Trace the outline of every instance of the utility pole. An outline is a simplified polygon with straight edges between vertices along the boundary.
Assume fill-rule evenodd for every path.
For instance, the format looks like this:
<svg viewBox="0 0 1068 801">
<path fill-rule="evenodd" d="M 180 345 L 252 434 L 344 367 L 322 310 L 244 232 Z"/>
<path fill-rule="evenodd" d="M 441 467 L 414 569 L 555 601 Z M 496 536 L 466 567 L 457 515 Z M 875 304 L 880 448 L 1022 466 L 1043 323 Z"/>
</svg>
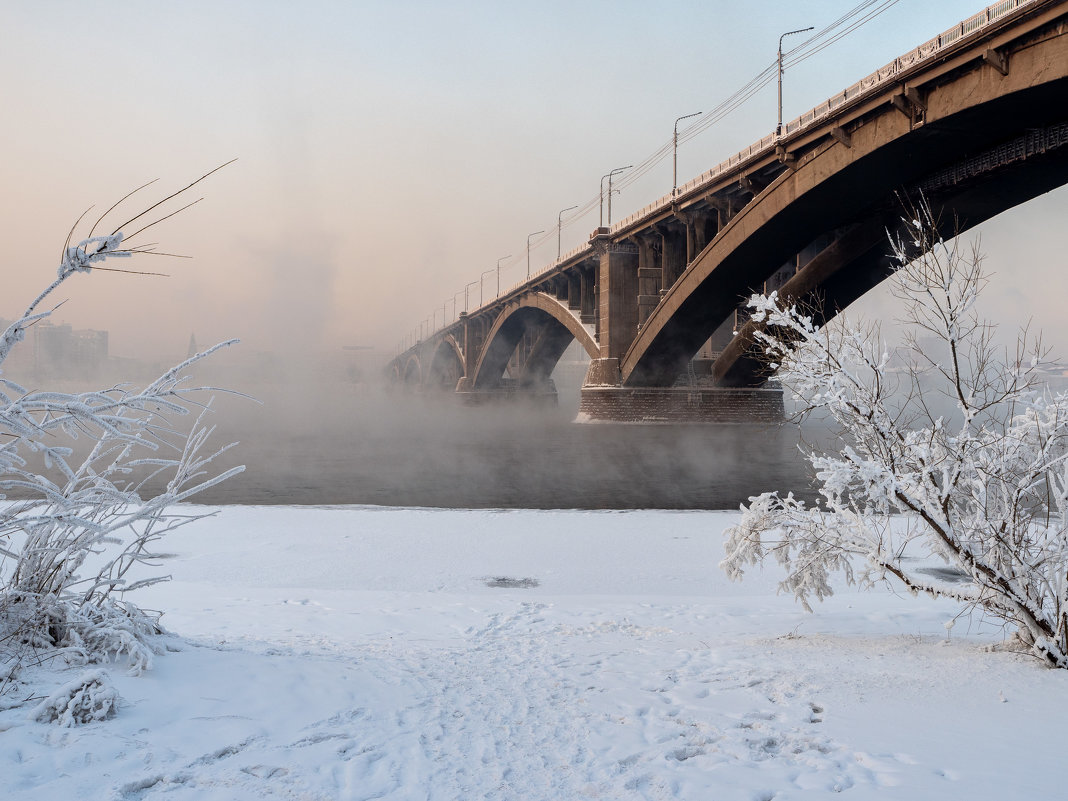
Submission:
<svg viewBox="0 0 1068 801">
<path fill-rule="evenodd" d="M 613 178 L 616 172 L 621 172 L 629 168 L 629 166 L 609 174 L 608 181 L 608 219 L 607 221 L 610 228 L 611 222 L 612 214 L 611 216 L 612 196 L 613 192 L 612 187 Z"/>
<path fill-rule="evenodd" d="M 531 238 L 536 235 L 544 233 L 544 230 L 539 231 L 528 234 L 527 239 L 527 278 L 529 281 L 530 275 L 530 252 Z"/>
<path fill-rule="evenodd" d="M 673 179 L 672 198 L 677 194 L 677 162 L 678 140 L 678 123 L 685 119 L 697 116 L 704 112 L 697 112 L 682 116 L 676 119 L 674 124 L 673 141 Z"/>
<path fill-rule="evenodd" d="M 560 211 L 558 215 L 558 249 L 557 260 L 559 261 L 561 254 L 561 241 L 562 219 L 563 213 L 578 208 L 578 206 L 576 205 Z"/>
<path fill-rule="evenodd" d="M 484 279 L 485 275 L 490 274 L 494 272 L 493 268 L 482 272 L 479 280 L 480 292 L 479 306 L 481 307 L 484 303 L 483 294 Z"/>
<path fill-rule="evenodd" d="M 777 138 L 781 137 L 782 131 L 782 86 L 784 70 L 783 65 L 783 53 L 782 49 L 783 39 L 788 36 L 813 30 L 813 27 L 805 28 L 787 32 L 780 36 L 777 59 L 778 67 L 777 71 L 778 75 L 778 111 L 776 133 Z"/>
<path fill-rule="evenodd" d="M 500 265 L 503 260 L 511 257 L 511 253 L 497 260 L 497 293 L 496 295 L 499 299 L 500 293 Z"/>
<path fill-rule="evenodd" d="M 602 176 L 600 186 L 600 220 L 599 227 L 604 227 L 604 183 L 605 179 L 609 179 L 609 207 L 611 199 L 611 179 L 616 174 L 630 168 L 632 165 L 628 165 L 625 167 L 616 168 L 608 174 Z M 609 225 L 610 223 L 610 213 L 609 215 Z"/>
</svg>

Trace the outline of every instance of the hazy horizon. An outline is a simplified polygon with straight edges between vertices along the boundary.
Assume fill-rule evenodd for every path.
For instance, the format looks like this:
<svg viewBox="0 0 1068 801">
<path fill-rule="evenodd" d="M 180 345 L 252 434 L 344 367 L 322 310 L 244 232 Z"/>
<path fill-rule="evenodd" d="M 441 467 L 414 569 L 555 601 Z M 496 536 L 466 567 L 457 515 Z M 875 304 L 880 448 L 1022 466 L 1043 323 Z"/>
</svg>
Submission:
<svg viewBox="0 0 1068 801">
<path fill-rule="evenodd" d="M 92 205 L 87 221 L 148 179 L 161 179 L 123 205 L 133 213 L 233 157 L 239 160 L 195 189 L 205 201 L 150 231 L 162 250 L 192 256 L 190 260 L 141 257 L 118 266 L 169 273 L 170 278 L 108 274 L 78 276 L 64 288 L 54 322 L 109 331 L 112 354 L 145 359 L 183 357 L 191 333 L 201 345 L 237 336 L 248 353 L 368 346 L 383 360 L 426 319 L 439 320 L 471 281 L 495 291 L 497 259 L 507 254 L 500 282 L 509 287 L 525 275 L 527 233 L 555 229 L 559 211 L 597 196 L 601 174 L 640 161 L 670 139 L 674 118 L 714 107 L 773 61 L 780 33 L 809 25 L 824 27 L 855 5 L 847 0 L 804 6 L 776 0 L 758 5 L 713 4 L 563 3 L 504 8 L 492 3 L 310 3 L 187 3 L 172 7 L 119 2 L 8 4 L 0 58 L 8 112 L 0 137 L 7 158 L 0 164 L 0 214 L 6 241 L 0 260 L 8 286 L 0 316 L 14 317 L 51 277 L 72 222 Z M 1012 327 L 1033 317 L 1054 342 L 1068 342 L 1068 325 L 1058 309 L 1068 280 L 1056 239 L 1067 193 L 1063 188 L 981 226 L 999 318 Z M 959 0 L 934 4 L 903 0 L 864 27 L 786 72 L 783 114 L 788 120 L 983 6 Z M 774 128 L 774 85 L 678 149 L 681 184 Z M 613 199 L 613 219 L 619 219 L 670 191 L 671 157 Z M 596 208 L 561 231 L 563 250 L 582 244 L 598 221 Z M 878 290 L 860 306 L 869 315 L 892 317 L 895 309 Z M 530 253 L 534 269 L 556 258 L 555 237 Z M 474 305 L 481 287 L 467 287 Z"/>
</svg>

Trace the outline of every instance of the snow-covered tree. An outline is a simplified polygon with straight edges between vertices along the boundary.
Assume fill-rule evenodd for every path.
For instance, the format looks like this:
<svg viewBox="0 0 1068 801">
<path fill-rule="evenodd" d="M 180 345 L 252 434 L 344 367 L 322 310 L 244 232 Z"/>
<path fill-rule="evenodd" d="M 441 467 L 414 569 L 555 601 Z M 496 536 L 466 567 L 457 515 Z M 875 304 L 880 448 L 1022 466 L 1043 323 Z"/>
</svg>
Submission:
<svg viewBox="0 0 1068 801">
<path fill-rule="evenodd" d="M 228 342 L 191 357 L 139 390 L 124 384 L 82 393 L 29 390 L 0 374 L 0 693 L 16 681 L 20 666 L 27 660 L 61 656 L 69 662 L 92 663 L 122 656 L 136 673 L 151 665 L 159 619 L 128 602 L 128 592 L 165 579 L 152 569 L 158 563 L 154 545 L 172 530 L 204 515 L 170 507 L 243 470 L 242 466 L 211 474 L 211 462 L 222 450 L 209 450 L 210 388 L 190 386 L 186 370 Z M 93 236 L 103 217 L 84 241 L 65 245 L 57 277 L 0 336 L 0 367 L 32 326 L 53 313 L 43 306 L 56 290 L 76 274 L 111 269 L 110 262 L 139 253 L 153 253 L 152 245 L 131 245 L 133 237 L 176 213 L 162 206 L 201 180 L 153 205 L 121 226 L 138 229 L 128 238 L 119 228 L 104 236 Z M 148 213 L 163 215 L 146 223 Z"/>
<path fill-rule="evenodd" d="M 818 412 L 837 422 L 841 451 L 807 453 L 820 486 L 820 501 L 810 507 L 790 494 L 767 493 L 751 498 L 739 525 L 728 530 L 723 570 L 739 580 L 745 567 L 773 556 L 787 573 L 779 588 L 793 593 L 803 606 L 831 594 L 830 574 L 842 573 L 848 583 L 901 582 L 910 592 L 957 599 L 1013 626 L 1018 643 L 1051 667 L 1068 667 L 1068 396 L 1049 393 L 1042 379 L 1042 344 L 1023 330 L 1013 351 L 995 345 L 993 325 L 979 317 L 974 304 L 986 281 L 979 252 L 942 239 L 928 207 L 922 206 L 891 244 L 898 267 L 890 282 L 907 309 L 903 347 L 890 351 L 877 329 L 856 327 L 841 318 L 822 328 L 799 307 L 782 303 L 776 295 L 752 297 L 749 304 L 760 327 L 755 337 L 770 367 L 799 401 L 803 414 Z M 932 558 L 950 569 L 930 569 Z"/>
</svg>

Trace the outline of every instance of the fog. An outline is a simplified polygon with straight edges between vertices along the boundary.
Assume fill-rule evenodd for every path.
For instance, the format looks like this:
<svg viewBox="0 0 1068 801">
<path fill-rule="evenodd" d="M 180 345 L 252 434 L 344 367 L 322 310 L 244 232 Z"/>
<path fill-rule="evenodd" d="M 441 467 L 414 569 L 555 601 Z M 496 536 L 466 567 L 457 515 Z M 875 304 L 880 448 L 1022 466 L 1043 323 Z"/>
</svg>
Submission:
<svg viewBox="0 0 1068 801">
<path fill-rule="evenodd" d="M 389 394 L 375 379 L 404 338 L 489 291 L 498 263 L 505 290 L 564 251 L 584 243 L 600 218 L 595 204 L 583 215 L 558 212 L 597 197 L 600 177 L 618 165 L 634 164 L 669 141 L 675 117 L 713 108 L 771 63 L 782 31 L 829 24 L 856 4 L 849 0 L 812 4 L 769 0 L 760 15 L 744 4 L 549 2 L 540 4 L 426 3 L 230 3 L 134 4 L 82 2 L 8 4 L 0 63 L 7 113 L 0 133 L 2 317 L 13 319 L 52 277 L 70 225 L 92 205 L 76 240 L 111 203 L 150 179 L 161 179 L 123 206 L 134 214 L 222 162 L 239 157 L 188 197 L 205 201 L 149 231 L 162 250 L 192 259 L 141 258 L 118 265 L 169 276 L 78 275 L 58 293 L 54 324 L 108 332 L 108 352 L 95 380 L 140 382 L 186 357 L 191 335 L 201 347 L 236 336 L 242 344 L 198 367 L 198 378 L 260 399 L 220 398 L 219 441 L 241 440 L 227 459 L 247 463 L 248 472 L 202 499 L 211 502 L 393 503 L 409 505 L 723 508 L 765 489 L 807 490 L 794 430 L 755 431 L 740 427 L 576 425 L 577 387 L 558 374 L 559 407 L 462 407 L 452 398 Z M 1057 352 L 1068 339 L 1062 224 L 1068 189 L 1062 188 L 979 227 L 993 272 L 987 307 L 1009 332 L 1032 317 Z M 898 5 L 785 75 L 784 114 L 788 120 L 977 10 L 976 0 Z M 678 148 L 678 178 L 685 182 L 773 129 L 776 90 L 769 84 L 742 107 Z M 615 221 L 665 194 L 672 184 L 668 157 L 613 198 Z M 83 363 L 69 363 L 27 378 L 28 387 L 60 387 L 90 373 Z M 901 310 L 878 288 L 857 305 L 868 317 L 892 322 Z M 15 358 L 4 366 L 4 377 L 21 378 Z"/>
<path fill-rule="evenodd" d="M 260 398 L 261 404 L 237 397 L 221 398 L 218 415 L 220 441 L 233 439 L 241 442 L 220 466 L 245 463 L 248 471 L 198 498 L 199 502 L 272 504 L 276 503 L 363 504 L 442 507 L 609 508 L 733 508 L 759 490 L 785 488 L 808 495 L 807 470 L 797 450 L 797 429 L 752 426 L 576 424 L 578 392 L 562 385 L 557 407 L 513 401 L 468 407 L 448 393 L 423 396 L 393 390 L 372 380 L 358 383 L 325 383 L 302 391 L 301 387 L 249 382 L 242 389 Z"/>
<path fill-rule="evenodd" d="M 534 270 L 584 242 L 600 220 L 596 204 L 580 217 L 558 212 L 598 197 L 600 177 L 616 166 L 637 163 L 669 141 L 676 116 L 713 108 L 769 65 L 783 30 L 826 25 L 856 5 L 850 0 L 808 4 L 769 0 L 762 14 L 738 4 L 557 2 L 538 4 L 314 3 L 306 9 L 292 4 L 190 0 L 176 6 L 87 2 L 9 4 L 0 59 L 8 111 L 0 135 L 0 226 L 5 244 L 0 259 L 5 288 L 0 315 L 11 318 L 53 274 L 64 238 L 79 215 L 92 205 L 87 221 L 136 186 L 160 178 L 126 205 L 134 212 L 235 156 L 239 160 L 196 189 L 204 202 L 148 232 L 164 251 L 193 257 L 188 260 L 140 259 L 130 269 L 166 272 L 168 279 L 102 274 L 65 286 L 56 320 L 80 329 L 108 329 L 114 355 L 167 363 L 183 356 L 191 333 L 202 344 L 238 336 L 249 354 L 368 345 L 385 354 L 423 324 L 453 313 L 469 282 L 472 301 L 484 289 L 476 282 L 502 258 L 501 286 L 510 287 L 526 275 L 528 232 L 541 231 L 529 255 Z M 784 80 L 784 116 L 790 119 L 976 10 L 977 0 L 947 0 L 939 3 L 899 4 L 833 46 L 791 68 Z M 994 220 L 1010 241 L 1033 249 L 1032 279 L 1007 262 L 1003 296 L 1015 310 L 1044 312 L 1061 333 L 1068 329 L 1058 312 L 1066 275 L 1048 256 L 1059 248 L 1065 193 L 1036 202 L 1012 227 Z M 769 84 L 745 105 L 678 148 L 678 180 L 686 181 L 770 132 L 775 122 L 776 88 Z M 673 159 L 666 158 L 611 199 L 616 222 L 670 191 Z M 105 19 L 109 35 L 70 37 L 65 32 L 98 30 Z M 673 64 L 681 79 L 669 79 L 654 64 Z"/>
</svg>

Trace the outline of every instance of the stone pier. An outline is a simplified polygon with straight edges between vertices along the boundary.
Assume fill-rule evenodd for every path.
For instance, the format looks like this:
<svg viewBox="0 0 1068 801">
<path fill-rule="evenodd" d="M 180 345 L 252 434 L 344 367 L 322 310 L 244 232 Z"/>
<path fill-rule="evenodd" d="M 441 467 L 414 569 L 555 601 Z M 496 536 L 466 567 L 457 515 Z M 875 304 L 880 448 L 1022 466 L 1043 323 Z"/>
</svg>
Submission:
<svg viewBox="0 0 1068 801">
<path fill-rule="evenodd" d="M 784 420 L 783 391 L 777 387 L 745 388 L 689 387 L 660 388 L 656 387 L 632 388 L 586 385 L 581 389 L 580 414 L 589 420 L 620 422 L 659 423 L 697 422 L 738 424 L 745 423 L 774 424 Z"/>
</svg>

